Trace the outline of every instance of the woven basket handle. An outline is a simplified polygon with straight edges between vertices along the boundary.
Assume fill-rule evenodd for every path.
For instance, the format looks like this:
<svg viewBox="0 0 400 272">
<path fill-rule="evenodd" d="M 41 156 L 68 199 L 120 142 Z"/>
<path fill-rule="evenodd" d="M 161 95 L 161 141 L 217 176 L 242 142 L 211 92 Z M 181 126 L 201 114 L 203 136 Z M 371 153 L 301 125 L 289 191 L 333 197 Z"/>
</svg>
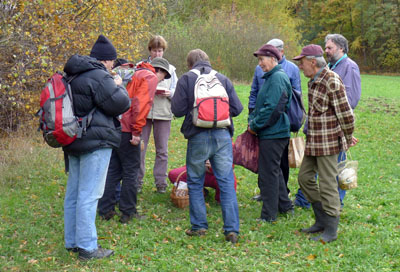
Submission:
<svg viewBox="0 0 400 272">
<path fill-rule="evenodd" d="M 180 180 L 180 178 L 188 171 L 186 170 L 185 170 L 181 172 L 176 179 L 175 183 L 176 183 L 178 187 Z"/>
</svg>

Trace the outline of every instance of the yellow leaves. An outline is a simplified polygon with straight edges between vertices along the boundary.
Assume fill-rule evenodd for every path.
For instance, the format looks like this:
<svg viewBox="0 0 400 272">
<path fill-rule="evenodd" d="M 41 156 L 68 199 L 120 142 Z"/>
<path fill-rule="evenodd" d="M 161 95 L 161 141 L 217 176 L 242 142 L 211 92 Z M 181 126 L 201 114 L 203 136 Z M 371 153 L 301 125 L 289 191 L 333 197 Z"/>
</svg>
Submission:
<svg viewBox="0 0 400 272">
<path fill-rule="evenodd" d="M 315 254 L 311 254 L 307 256 L 306 259 L 312 261 L 316 259 L 316 255 Z"/>
</svg>

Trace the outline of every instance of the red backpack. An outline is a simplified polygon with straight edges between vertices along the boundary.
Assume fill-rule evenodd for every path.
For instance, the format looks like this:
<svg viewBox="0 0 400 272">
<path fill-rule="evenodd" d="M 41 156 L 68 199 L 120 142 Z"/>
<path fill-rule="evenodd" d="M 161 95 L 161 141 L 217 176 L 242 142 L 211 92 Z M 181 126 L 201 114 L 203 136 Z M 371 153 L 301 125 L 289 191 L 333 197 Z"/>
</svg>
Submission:
<svg viewBox="0 0 400 272">
<path fill-rule="evenodd" d="M 39 125 L 39 130 L 43 130 L 43 136 L 46 143 L 52 147 L 57 148 L 71 144 L 76 138 L 81 138 L 91 121 L 95 108 L 86 116 L 82 118 L 76 117 L 74 113 L 72 94 L 71 90 L 70 83 L 77 75 L 67 79 L 65 75 L 60 72 L 56 72 L 47 82 L 45 88 L 42 90 L 40 98 L 40 109 L 37 114 L 40 116 Z"/>
</svg>

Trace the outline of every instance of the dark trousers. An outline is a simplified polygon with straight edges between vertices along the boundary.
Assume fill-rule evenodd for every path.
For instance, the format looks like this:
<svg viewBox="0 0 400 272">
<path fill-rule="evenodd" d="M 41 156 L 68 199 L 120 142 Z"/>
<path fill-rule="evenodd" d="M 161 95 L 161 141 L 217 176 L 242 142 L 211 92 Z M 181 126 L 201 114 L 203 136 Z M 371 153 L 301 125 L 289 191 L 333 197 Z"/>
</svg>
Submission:
<svg viewBox="0 0 400 272">
<path fill-rule="evenodd" d="M 104 193 L 98 204 L 98 211 L 100 215 L 104 215 L 111 210 L 114 210 L 116 202 L 116 186 L 122 179 L 121 193 L 119 203 L 119 210 L 124 214 L 131 215 L 137 212 L 136 208 L 137 198 L 137 190 L 136 183 L 138 174 L 140 167 L 140 145 L 133 145 L 130 143 L 131 133 L 122 132 L 121 143 L 118 149 L 113 150 L 108 171 Z"/>
<path fill-rule="evenodd" d="M 288 194 L 290 193 L 290 191 L 287 185 L 288 185 L 289 173 L 289 168 L 288 151 L 289 143 L 288 143 L 285 148 L 282 156 L 281 161 L 280 168 L 281 168 L 284 180 Z"/>
<path fill-rule="evenodd" d="M 284 179 L 282 171 L 280 167 L 284 150 L 288 143 L 289 138 L 285 138 L 281 139 L 267 139 L 259 141 L 259 161 L 258 186 L 259 186 L 263 203 L 261 214 L 261 218 L 270 221 L 275 221 L 277 217 L 278 211 L 283 213 L 286 212 L 292 208 L 292 204 L 289 198 Z"/>
</svg>

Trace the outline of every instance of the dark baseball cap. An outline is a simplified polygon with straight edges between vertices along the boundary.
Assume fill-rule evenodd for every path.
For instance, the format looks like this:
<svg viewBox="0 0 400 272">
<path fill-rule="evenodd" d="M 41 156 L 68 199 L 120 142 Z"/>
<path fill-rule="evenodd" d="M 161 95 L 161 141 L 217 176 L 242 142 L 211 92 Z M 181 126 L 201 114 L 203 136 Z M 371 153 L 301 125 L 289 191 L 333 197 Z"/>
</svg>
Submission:
<svg viewBox="0 0 400 272">
<path fill-rule="evenodd" d="M 268 44 L 266 44 L 261 47 L 255 52 L 253 53 L 255 57 L 259 56 L 264 56 L 275 57 L 279 62 L 281 58 L 279 51 L 275 46 Z"/>
<path fill-rule="evenodd" d="M 314 44 L 311 44 L 304 47 L 303 48 L 300 55 L 293 58 L 293 60 L 299 60 L 303 58 L 303 57 L 310 56 L 319 57 L 323 56 L 324 53 L 322 47 L 318 45 Z"/>
</svg>

